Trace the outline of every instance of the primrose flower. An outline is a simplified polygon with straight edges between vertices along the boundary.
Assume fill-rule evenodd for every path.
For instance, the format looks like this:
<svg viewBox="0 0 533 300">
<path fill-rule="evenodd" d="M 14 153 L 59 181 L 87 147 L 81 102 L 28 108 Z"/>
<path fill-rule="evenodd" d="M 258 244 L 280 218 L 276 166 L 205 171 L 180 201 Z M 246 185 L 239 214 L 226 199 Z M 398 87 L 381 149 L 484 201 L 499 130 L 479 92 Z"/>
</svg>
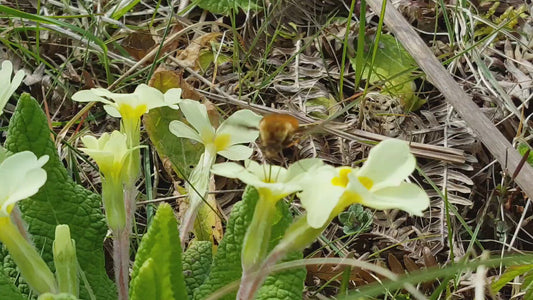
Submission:
<svg viewBox="0 0 533 300">
<path fill-rule="evenodd" d="M 13 66 L 10 60 L 4 60 L 2 63 L 2 67 L 0 70 L 0 116 L 3 112 L 3 109 L 11 96 L 20 85 L 25 75 L 23 69 L 16 72 L 12 81 L 11 77 L 13 70 Z"/>
<path fill-rule="evenodd" d="M 241 144 L 253 142 L 258 136 L 258 125 L 261 117 L 249 110 L 239 110 L 233 114 L 227 119 L 215 130 L 209 120 L 206 107 L 197 101 L 183 99 L 179 105 L 186 119 L 192 126 L 192 128 L 181 121 L 172 121 L 169 126 L 169 130 L 178 137 L 188 138 L 200 142 L 205 146 L 207 151 L 215 152 L 231 160 L 242 160 L 247 159 L 254 151 L 250 148 Z"/>
<path fill-rule="evenodd" d="M 123 178 L 129 175 L 129 165 L 125 163 L 127 160 L 131 151 L 127 145 L 127 137 L 125 134 L 115 130 L 111 134 L 105 133 L 98 139 L 92 136 L 83 136 L 82 140 L 86 148 L 79 149 L 92 157 L 98 165 L 103 176 L 102 181 L 102 198 L 108 224 L 111 229 L 116 232 L 126 227 L 126 213 L 123 190 Z"/>
<path fill-rule="evenodd" d="M 51 292 L 56 293 L 56 282 L 53 274 L 32 244 L 27 241 L 18 228 L 11 220 L 10 215 L 16 203 L 21 200 L 25 199 L 36 194 L 46 181 L 47 177 L 47 172 L 42 168 L 49 158 L 46 154 L 38 158 L 31 151 L 22 151 L 14 154 L 4 159 L 0 164 L 0 241 L 8 250 L 12 259 L 15 261 L 22 275 L 33 289 L 39 293 Z"/>
<path fill-rule="evenodd" d="M 256 189 L 258 193 L 259 197 L 255 208 L 253 217 L 244 237 L 241 259 L 243 270 L 243 280 L 248 280 L 247 277 L 257 269 L 266 256 L 271 232 L 271 227 L 274 223 L 276 212 L 276 203 L 283 198 L 290 194 L 303 189 L 299 183 L 299 178 L 304 174 L 314 169 L 323 164 L 322 160 L 316 159 L 304 159 L 293 164 L 287 169 L 278 166 L 262 165 L 250 160 L 245 161 L 245 167 L 232 162 L 217 164 L 212 167 L 211 171 L 215 174 L 231 178 L 237 178 Z"/>
<path fill-rule="evenodd" d="M 84 102 L 90 102 L 97 101 L 105 104 L 104 108 L 108 114 L 114 117 L 132 120 L 137 120 L 145 113 L 154 108 L 166 106 L 176 109 L 178 109 L 177 103 L 181 101 L 181 89 L 177 88 L 170 89 L 164 94 L 157 89 L 144 84 L 140 84 L 136 88 L 134 92 L 130 94 L 113 93 L 103 88 L 93 88 L 89 90 L 84 90 L 76 92 L 72 97 L 73 101 Z"/>
<path fill-rule="evenodd" d="M 127 146 L 127 138 L 125 134 L 115 130 L 111 134 L 105 133 L 98 139 L 93 136 L 85 136 L 81 138 L 86 148 L 81 148 L 79 149 L 92 157 L 96 162 L 104 176 L 111 176 L 119 179 L 123 166 L 124 162 L 129 154 L 129 150 Z"/>
<path fill-rule="evenodd" d="M 14 154 L 6 158 L 0 165 L 0 220 L 7 220 L 16 202 L 27 198 L 37 193 L 40 187 L 42 187 L 46 181 L 47 177 L 46 171 L 41 167 L 47 162 L 49 157 L 45 155 L 38 158 L 31 151 L 22 151 Z"/>
<path fill-rule="evenodd" d="M 367 161 L 361 168 L 357 169 L 345 167 L 335 168 L 328 166 L 324 166 L 316 170 L 301 181 L 303 190 L 299 196 L 307 212 L 307 223 L 314 228 L 321 228 L 330 218 L 339 213 L 350 204 L 357 203 L 376 209 L 401 209 L 411 214 L 420 216 L 429 205 L 429 199 L 426 193 L 415 184 L 405 182 L 406 178 L 414 171 L 416 163 L 415 157 L 410 153 L 408 144 L 404 141 L 393 139 L 382 141 L 370 151 Z"/>
<path fill-rule="evenodd" d="M 302 189 L 298 179 L 306 172 L 323 165 L 323 162 L 319 159 L 304 159 L 293 164 L 287 169 L 279 166 L 271 165 L 261 165 L 254 161 L 246 159 L 244 167 L 236 163 L 231 162 L 215 164 L 211 170 L 214 174 L 230 178 L 237 178 L 248 185 L 252 186 L 257 189 L 259 194 L 264 196 L 269 200 L 275 202 L 293 193 Z"/>
</svg>

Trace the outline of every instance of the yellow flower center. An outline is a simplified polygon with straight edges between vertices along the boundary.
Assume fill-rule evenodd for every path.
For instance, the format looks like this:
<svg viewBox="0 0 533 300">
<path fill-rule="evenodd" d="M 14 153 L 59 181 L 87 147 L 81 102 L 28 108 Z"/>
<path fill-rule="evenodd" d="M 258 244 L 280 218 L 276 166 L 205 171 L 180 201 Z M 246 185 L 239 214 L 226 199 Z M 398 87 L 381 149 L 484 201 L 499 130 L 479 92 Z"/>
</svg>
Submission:
<svg viewBox="0 0 533 300">
<path fill-rule="evenodd" d="M 341 168 L 339 172 L 339 176 L 337 177 L 332 178 L 331 183 L 336 186 L 345 187 L 347 186 L 349 179 L 348 180 L 348 175 L 352 170 L 351 168 L 347 167 L 343 168 Z"/>
<path fill-rule="evenodd" d="M 221 134 L 216 136 L 214 142 L 216 149 L 217 152 L 224 150 L 229 146 L 231 140 L 231 136 L 228 134 Z"/>
<path fill-rule="evenodd" d="M 362 185 L 369 190 L 371 189 L 373 185 L 373 181 L 369 178 L 364 176 L 362 176 L 358 177 L 359 180 Z"/>
<path fill-rule="evenodd" d="M 148 111 L 147 105 L 146 104 L 142 104 L 135 107 L 133 107 L 127 104 L 122 103 L 118 105 L 118 110 L 120 113 L 123 119 L 132 119 L 134 120 L 139 118 L 145 113 Z"/>
</svg>

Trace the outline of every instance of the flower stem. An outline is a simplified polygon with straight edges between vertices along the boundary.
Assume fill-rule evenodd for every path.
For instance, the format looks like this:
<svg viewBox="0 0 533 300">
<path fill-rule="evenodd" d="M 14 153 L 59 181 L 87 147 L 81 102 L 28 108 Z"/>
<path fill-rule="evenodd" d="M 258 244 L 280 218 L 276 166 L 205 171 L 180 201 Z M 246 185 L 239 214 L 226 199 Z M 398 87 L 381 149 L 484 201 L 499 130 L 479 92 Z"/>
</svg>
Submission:
<svg viewBox="0 0 533 300">
<path fill-rule="evenodd" d="M 113 255 L 114 259 L 115 279 L 117 285 L 118 293 L 118 300 L 127 300 L 129 296 L 129 285 L 128 287 L 129 279 L 129 229 L 125 229 L 118 230 L 114 232 L 115 238 L 114 236 Z"/>
<path fill-rule="evenodd" d="M 288 252 L 299 251 L 303 249 L 313 242 L 320 234 L 329 222 L 321 228 L 316 229 L 309 226 L 305 215 L 294 222 L 287 230 L 283 238 L 282 239 L 264 260 L 262 264 L 254 270 L 248 271 L 244 268 L 240 287 L 237 295 L 237 299 L 242 300 L 249 299 L 253 299 L 256 292 L 260 287 L 270 272 L 270 268 L 276 264 L 277 262 L 285 257 Z"/>
<path fill-rule="evenodd" d="M 130 256 L 129 258 L 130 236 L 136 205 L 136 197 L 138 192 L 134 184 L 127 184 L 124 189 L 124 201 L 125 213 L 126 215 L 124 228 L 114 231 L 114 244 L 113 255 L 114 261 L 115 279 L 118 289 L 119 295 L 118 300 L 127 300 L 129 296 L 129 272 Z"/>
<path fill-rule="evenodd" d="M 102 198 L 104 206 L 106 218 L 109 226 L 113 231 L 123 230 L 126 226 L 126 211 L 125 207 L 123 186 L 121 178 L 114 176 L 108 175 L 103 177 L 102 178 Z"/>
<path fill-rule="evenodd" d="M 180 227 L 181 248 L 184 249 L 189 232 L 192 230 L 197 214 L 199 208 L 207 194 L 209 187 L 209 180 L 211 176 L 210 170 L 215 161 L 216 155 L 216 150 L 205 147 L 206 149 L 200 158 L 198 163 L 189 176 L 189 181 L 186 187 L 189 195 L 189 207 L 186 212 Z"/>
<path fill-rule="evenodd" d="M 15 262 L 25 280 L 27 281 L 31 288 L 39 294 L 48 292 L 51 293 L 56 293 L 57 289 L 55 277 L 37 251 L 20 233 L 17 228 L 9 219 L 9 217 L 0 218 L 0 240 L 7 248 L 11 257 Z"/>
<path fill-rule="evenodd" d="M 255 208 L 253 217 L 245 235 L 243 244 L 242 257 L 243 274 L 255 272 L 263 261 L 267 254 L 271 231 L 272 222 L 276 212 L 276 205 L 275 201 L 271 201 L 268 196 L 269 191 L 263 191 L 259 190 L 259 198 Z"/>
</svg>

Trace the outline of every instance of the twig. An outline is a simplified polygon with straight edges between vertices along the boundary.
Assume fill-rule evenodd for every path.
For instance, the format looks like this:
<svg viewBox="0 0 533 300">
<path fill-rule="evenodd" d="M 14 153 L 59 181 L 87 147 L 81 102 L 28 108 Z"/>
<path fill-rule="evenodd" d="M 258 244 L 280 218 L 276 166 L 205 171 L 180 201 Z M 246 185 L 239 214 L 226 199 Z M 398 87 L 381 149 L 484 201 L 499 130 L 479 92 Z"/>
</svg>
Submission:
<svg viewBox="0 0 533 300">
<path fill-rule="evenodd" d="M 385 22 L 390 30 L 412 56 L 434 85 L 439 89 L 446 99 L 455 109 L 474 131 L 476 135 L 492 154 L 506 170 L 508 174 L 513 174 L 523 157 L 516 151 L 505 137 L 483 113 L 479 107 L 474 103 L 469 95 L 461 89 L 423 41 L 399 12 L 388 2 L 385 17 Z M 516 177 L 515 181 L 529 197 L 533 196 L 533 168 L 526 163 Z M 380 11 L 382 4 L 382 0 L 368 0 L 369 5 L 375 12 Z"/>
</svg>

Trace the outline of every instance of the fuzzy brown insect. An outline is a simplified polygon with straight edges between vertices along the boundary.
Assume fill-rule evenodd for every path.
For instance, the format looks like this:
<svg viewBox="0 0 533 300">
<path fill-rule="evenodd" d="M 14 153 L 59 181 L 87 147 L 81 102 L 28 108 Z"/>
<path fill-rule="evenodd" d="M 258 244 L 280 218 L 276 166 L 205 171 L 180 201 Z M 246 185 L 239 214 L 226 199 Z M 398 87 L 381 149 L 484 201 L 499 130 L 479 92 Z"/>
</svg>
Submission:
<svg viewBox="0 0 533 300">
<path fill-rule="evenodd" d="M 297 142 L 296 134 L 299 130 L 299 121 L 294 117 L 287 114 L 270 114 L 263 117 L 259 124 L 259 129 L 262 146 L 266 156 L 269 158 L 277 157 L 282 150 L 293 145 Z"/>
</svg>

